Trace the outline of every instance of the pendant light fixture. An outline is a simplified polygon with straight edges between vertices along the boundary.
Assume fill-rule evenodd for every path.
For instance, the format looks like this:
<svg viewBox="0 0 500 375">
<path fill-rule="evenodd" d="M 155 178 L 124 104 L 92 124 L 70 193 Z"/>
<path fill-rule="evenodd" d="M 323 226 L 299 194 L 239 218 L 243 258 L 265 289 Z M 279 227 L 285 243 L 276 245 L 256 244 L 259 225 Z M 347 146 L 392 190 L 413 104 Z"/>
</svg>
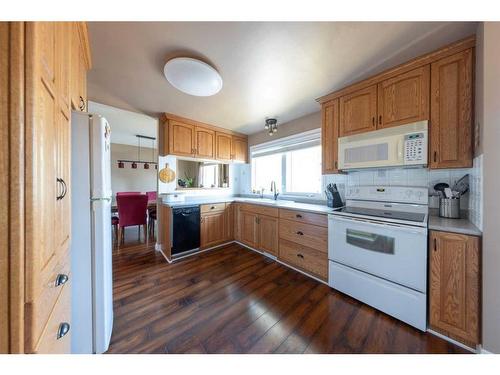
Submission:
<svg viewBox="0 0 500 375">
<path fill-rule="evenodd" d="M 142 135 L 136 135 L 138 143 L 138 151 L 137 160 L 125 160 L 123 159 L 117 160 L 118 164 L 118 168 L 123 169 L 126 163 L 131 163 L 131 169 L 137 169 L 139 164 L 143 164 L 144 169 L 149 170 L 151 165 L 154 165 L 157 170 L 157 161 L 155 161 L 155 157 L 154 144 L 156 138 Z M 143 138 L 151 140 L 153 145 L 152 154 L 152 161 L 141 161 L 141 138 Z"/>
<path fill-rule="evenodd" d="M 124 167 L 124 162 L 120 160 L 119 162 L 118 160 L 118 168 L 123 169 Z"/>
<path fill-rule="evenodd" d="M 278 126 L 277 123 L 277 119 L 275 118 L 266 118 L 265 123 L 265 129 L 268 130 L 268 133 L 271 137 L 275 132 L 276 134 Z"/>
</svg>

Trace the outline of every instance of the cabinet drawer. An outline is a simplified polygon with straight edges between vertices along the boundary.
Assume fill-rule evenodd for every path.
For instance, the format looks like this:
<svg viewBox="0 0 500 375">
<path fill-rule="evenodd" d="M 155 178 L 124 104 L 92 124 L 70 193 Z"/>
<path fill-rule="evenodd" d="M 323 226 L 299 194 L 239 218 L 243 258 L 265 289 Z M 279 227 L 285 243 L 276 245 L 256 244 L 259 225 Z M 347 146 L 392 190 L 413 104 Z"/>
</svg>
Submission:
<svg viewBox="0 0 500 375">
<path fill-rule="evenodd" d="M 295 242 L 322 252 L 327 253 L 328 233 L 328 229 L 325 227 L 321 227 L 309 224 L 291 221 L 290 220 L 280 219 L 279 234 L 280 238 Z"/>
<path fill-rule="evenodd" d="M 59 354 L 70 353 L 71 349 L 71 283 L 69 280 L 63 287 L 60 295 L 57 301 L 46 325 L 44 329 L 38 345 L 36 349 L 36 353 L 46 354 L 44 353 Z M 69 329 L 65 335 L 58 338 L 58 335 L 62 324 L 67 324 Z"/>
<path fill-rule="evenodd" d="M 326 227 L 328 226 L 328 218 L 326 214 L 319 214 L 293 210 L 283 209 L 279 209 L 280 219 L 284 219 L 311 224 Z"/>
<path fill-rule="evenodd" d="M 279 240 L 279 259 L 306 272 L 313 274 L 326 281 L 328 277 L 328 263 L 327 254 L 293 242 L 282 239 Z"/>
<path fill-rule="evenodd" d="M 215 203 L 213 204 L 209 204 L 201 205 L 200 208 L 201 214 L 213 212 L 225 211 L 226 203 Z"/>
<path fill-rule="evenodd" d="M 249 212 L 273 217 L 277 217 L 279 216 L 279 212 L 278 208 L 255 204 L 256 205 L 250 204 L 241 204 L 240 206 L 240 210 Z"/>
</svg>

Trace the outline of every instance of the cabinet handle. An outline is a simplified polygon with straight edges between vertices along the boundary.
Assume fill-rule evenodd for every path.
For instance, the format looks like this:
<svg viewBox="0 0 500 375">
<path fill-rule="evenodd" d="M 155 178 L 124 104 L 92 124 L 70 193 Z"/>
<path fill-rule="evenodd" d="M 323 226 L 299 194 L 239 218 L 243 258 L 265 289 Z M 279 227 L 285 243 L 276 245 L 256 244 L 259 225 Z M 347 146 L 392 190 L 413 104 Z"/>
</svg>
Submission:
<svg viewBox="0 0 500 375">
<path fill-rule="evenodd" d="M 338 167 L 338 162 L 336 161 L 334 162 L 335 168 L 336 170 Z"/>
<path fill-rule="evenodd" d="M 437 151 L 434 151 L 433 158 L 435 163 L 436 161 L 437 163 Z"/>
<path fill-rule="evenodd" d="M 301 231 L 297 231 L 296 234 L 302 236 L 303 234 L 303 232 Z"/>
<path fill-rule="evenodd" d="M 380 126 L 382 123 L 382 115 L 379 115 L 379 121 L 378 122 Z"/>
<path fill-rule="evenodd" d="M 80 111 L 84 111 L 85 109 L 85 101 L 83 97 L 81 96 L 79 97 L 80 99 L 79 107 Z"/>
<path fill-rule="evenodd" d="M 69 332 L 70 328 L 70 324 L 66 322 L 62 322 L 64 323 L 60 323 L 59 328 L 57 334 L 57 339 L 61 339 L 63 337 Z"/>
<path fill-rule="evenodd" d="M 58 274 L 55 281 L 55 286 L 57 287 L 65 284 L 69 279 L 67 275 L 65 274 Z"/>
<path fill-rule="evenodd" d="M 298 257 L 302 259 L 304 259 L 304 256 L 302 254 L 298 253 L 297 256 Z"/>
<path fill-rule="evenodd" d="M 56 178 L 56 182 L 58 183 L 58 188 L 62 188 L 63 191 L 64 189 L 62 185 L 61 180 L 60 178 Z M 56 199 L 56 200 L 60 200 L 62 198 L 63 194 L 62 192 L 59 194 L 57 194 Z"/>
<path fill-rule="evenodd" d="M 435 237 L 433 241 L 434 243 L 434 251 L 437 251 L 437 242 Z"/>
<path fill-rule="evenodd" d="M 212 210 L 216 208 L 215 206 L 211 206 L 211 208 Z"/>
<path fill-rule="evenodd" d="M 64 180 L 65 179 L 60 178 L 60 182 L 62 183 L 63 187 L 63 192 L 61 197 L 59 198 L 62 199 L 66 196 L 67 192 L 67 186 Z"/>
<path fill-rule="evenodd" d="M 296 218 L 302 218 L 302 215 L 300 214 L 296 214 Z"/>
<path fill-rule="evenodd" d="M 375 117 L 372 117 L 372 125 L 375 126 Z"/>
</svg>

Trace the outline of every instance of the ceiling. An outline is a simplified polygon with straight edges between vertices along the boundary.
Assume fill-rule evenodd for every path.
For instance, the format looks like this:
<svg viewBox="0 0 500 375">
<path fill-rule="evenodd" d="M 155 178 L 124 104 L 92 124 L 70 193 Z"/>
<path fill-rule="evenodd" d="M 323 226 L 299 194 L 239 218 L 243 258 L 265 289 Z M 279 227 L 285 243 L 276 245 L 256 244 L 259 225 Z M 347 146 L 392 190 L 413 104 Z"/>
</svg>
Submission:
<svg viewBox="0 0 500 375">
<path fill-rule="evenodd" d="M 89 22 L 93 67 L 88 76 L 89 98 L 98 102 L 155 116 L 167 112 L 249 134 L 262 130 L 266 116 L 275 116 L 283 123 L 319 110 L 316 98 L 385 69 L 475 33 L 477 23 L 463 22 L 141 22 Z M 163 66 L 168 59 L 179 56 L 198 57 L 213 65 L 220 73 L 224 81 L 222 91 L 211 97 L 193 97 L 178 91 L 167 82 L 163 74 Z"/>
<path fill-rule="evenodd" d="M 95 102 L 89 101 L 89 112 L 98 114 L 106 118 L 111 128 L 111 143 L 126 144 L 136 146 L 138 145 L 138 139 L 135 135 L 142 135 L 150 137 L 157 137 L 157 131 L 158 119 L 142 114 L 116 108 Z M 151 140 L 141 139 L 141 147 L 146 147 L 151 148 L 153 145 Z M 157 149 L 157 142 L 155 141 L 154 145 Z"/>
</svg>

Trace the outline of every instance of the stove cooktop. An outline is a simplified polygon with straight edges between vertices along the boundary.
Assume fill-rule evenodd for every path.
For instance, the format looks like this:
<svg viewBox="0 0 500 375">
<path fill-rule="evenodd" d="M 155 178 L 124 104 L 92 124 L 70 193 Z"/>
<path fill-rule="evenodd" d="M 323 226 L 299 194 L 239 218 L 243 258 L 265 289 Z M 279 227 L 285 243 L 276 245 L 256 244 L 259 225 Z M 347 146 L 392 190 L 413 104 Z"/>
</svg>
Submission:
<svg viewBox="0 0 500 375">
<path fill-rule="evenodd" d="M 349 214 L 376 217 L 397 220 L 407 221 L 412 222 L 416 222 L 420 223 L 424 221 L 426 215 L 422 213 L 409 212 L 384 210 L 368 208 L 358 207 L 345 207 L 335 212 L 346 214 Z"/>
</svg>

